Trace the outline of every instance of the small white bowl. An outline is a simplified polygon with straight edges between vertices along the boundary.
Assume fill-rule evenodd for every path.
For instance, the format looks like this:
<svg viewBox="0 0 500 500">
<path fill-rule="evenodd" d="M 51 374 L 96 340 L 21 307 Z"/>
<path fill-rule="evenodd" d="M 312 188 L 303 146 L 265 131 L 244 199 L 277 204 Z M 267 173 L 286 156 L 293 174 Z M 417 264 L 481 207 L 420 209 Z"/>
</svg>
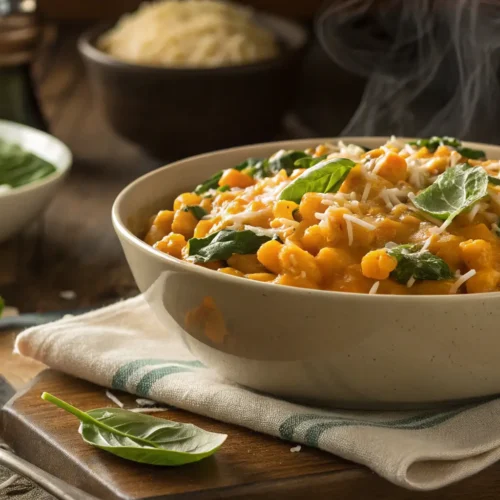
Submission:
<svg viewBox="0 0 500 500">
<path fill-rule="evenodd" d="M 115 202 L 113 209 L 113 223 L 139 288 L 160 320 L 172 334 L 178 333 L 197 358 L 226 378 L 254 389 L 280 397 L 319 405 L 358 408 L 398 408 L 442 405 L 500 393 L 499 349 L 500 293 L 423 296 L 376 295 L 302 289 L 242 279 L 183 262 L 152 248 L 140 239 L 149 217 L 159 209 L 169 207 L 177 194 L 187 191 L 216 171 L 236 165 L 248 157 L 266 157 L 281 149 L 303 149 L 322 143 L 328 139 L 307 139 L 234 148 L 185 159 L 145 175 L 124 189 Z M 208 331 L 200 332 L 189 320 L 189 315 L 201 308 L 210 311 L 217 310 L 223 320 Z M 386 141 L 387 137 L 341 138 L 342 140 L 372 148 Z M 500 147 L 473 143 L 463 145 L 484 150 L 490 158 L 500 158 Z M 208 297 L 211 301 L 210 309 L 203 304 Z"/>
<path fill-rule="evenodd" d="M 24 149 L 33 153 L 55 166 L 57 171 L 42 179 L 20 187 L 0 192 L 0 243 L 13 236 L 25 228 L 48 204 L 69 170 L 72 162 L 72 155 L 68 147 L 59 140 L 52 136 L 36 129 L 12 122 L 0 120 L 0 139 L 20 145 Z"/>
</svg>

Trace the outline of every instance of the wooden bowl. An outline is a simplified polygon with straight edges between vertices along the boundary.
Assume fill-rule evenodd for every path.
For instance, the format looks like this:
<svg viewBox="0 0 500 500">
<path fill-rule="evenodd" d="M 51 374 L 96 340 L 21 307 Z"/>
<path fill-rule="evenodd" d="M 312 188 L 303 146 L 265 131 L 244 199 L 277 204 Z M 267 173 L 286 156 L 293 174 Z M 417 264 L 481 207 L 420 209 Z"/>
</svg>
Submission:
<svg viewBox="0 0 500 500">
<path fill-rule="evenodd" d="M 283 50 L 277 58 L 259 63 L 228 67 L 191 69 L 138 65 L 117 60 L 97 48 L 95 44 L 97 38 L 110 26 L 100 26 L 84 34 L 79 40 L 78 47 L 86 65 L 91 82 L 102 104 L 105 116 L 117 133 L 141 146 L 152 155 L 164 159 L 174 159 L 187 155 L 248 143 L 262 142 L 273 139 L 280 130 L 284 114 L 291 106 L 295 96 L 296 86 L 307 40 L 307 32 L 298 24 L 269 14 L 258 14 L 258 22 L 274 32 Z"/>
</svg>

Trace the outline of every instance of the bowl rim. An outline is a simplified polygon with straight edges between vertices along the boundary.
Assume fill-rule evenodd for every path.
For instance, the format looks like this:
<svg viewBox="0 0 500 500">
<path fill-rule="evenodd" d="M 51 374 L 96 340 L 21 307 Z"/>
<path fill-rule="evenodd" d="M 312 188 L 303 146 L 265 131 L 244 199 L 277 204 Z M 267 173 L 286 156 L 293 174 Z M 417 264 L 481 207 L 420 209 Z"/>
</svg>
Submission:
<svg viewBox="0 0 500 500">
<path fill-rule="evenodd" d="M 308 138 L 267 142 L 222 149 L 192 156 L 173 162 L 143 175 L 126 186 L 118 195 L 113 204 L 111 213 L 113 226 L 118 236 L 124 238 L 131 244 L 140 250 L 154 257 L 157 261 L 166 262 L 175 267 L 181 266 L 185 272 L 193 272 L 212 279 L 227 281 L 234 284 L 237 279 L 241 282 L 242 286 L 253 287 L 265 294 L 273 290 L 280 293 L 317 297 L 323 299 L 327 297 L 358 300 L 362 301 L 371 300 L 389 300 L 399 302 L 411 301 L 428 303 L 435 300 L 456 302 L 475 298 L 481 300 L 494 300 L 500 298 L 500 292 L 485 292 L 472 294 L 426 295 L 366 294 L 366 293 L 308 289 L 304 288 L 288 286 L 277 286 L 276 284 L 240 278 L 188 263 L 155 249 L 132 233 L 122 219 L 120 214 L 121 208 L 129 193 L 133 191 L 141 184 L 147 180 L 169 169 L 176 169 L 186 161 L 193 161 L 206 159 L 215 154 L 221 154 L 240 151 L 246 151 L 250 157 L 253 151 L 265 147 L 276 146 L 276 150 L 289 148 L 293 149 L 294 144 L 308 142 L 319 144 L 329 142 L 341 140 L 356 143 L 367 139 L 385 141 L 389 140 L 389 136 L 344 136 L 346 137 Z M 498 148 L 500 154 L 500 145 L 463 141 L 464 145 L 470 147 L 491 147 Z M 409 141 L 416 139 L 397 136 L 399 140 Z"/>
<path fill-rule="evenodd" d="M 0 192 L 0 200 L 30 192 L 52 183 L 65 176 L 70 169 L 73 162 L 73 155 L 68 146 L 59 139 L 47 132 L 19 123 L 7 120 L 0 120 L 0 125 L 9 127 L 15 130 L 28 130 L 32 133 L 46 137 L 50 141 L 58 145 L 63 152 L 61 163 L 56 164 L 52 163 L 56 171 L 41 179 L 29 183 L 25 185 Z"/>
<path fill-rule="evenodd" d="M 188 76 L 220 75 L 250 72 L 267 69 L 273 67 L 278 66 L 284 61 L 301 51 L 306 47 L 310 39 L 308 31 L 299 23 L 285 17 L 265 12 L 257 11 L 256 16 L 267 20 L 274 24 L 279 23 L 293 30 L 301 38 L 296 46 L 290 46 L 276 57 L 247 64 L 230 65 L 214 67 L 173 67 L 157 65 L 136 64 L 118 59 L 97 48 L 95 44 L 96 38 L 105 31 L 115 26 L 116 22 L 99 23 L 82 33 L 79 37 L 77 43 L 78 50 L 83 57 L 97 63 L 125 71 L 130 71 L 155 74 L 159 73 Z"/>
</svg>

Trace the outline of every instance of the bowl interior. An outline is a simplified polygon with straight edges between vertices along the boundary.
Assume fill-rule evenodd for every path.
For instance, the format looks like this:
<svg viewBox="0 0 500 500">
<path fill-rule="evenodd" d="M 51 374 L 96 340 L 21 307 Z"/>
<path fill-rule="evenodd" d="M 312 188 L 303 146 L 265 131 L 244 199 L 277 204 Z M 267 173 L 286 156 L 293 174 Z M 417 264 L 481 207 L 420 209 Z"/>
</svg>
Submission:
<svg viewBox="0 0 500 500">
<path fill-rule="evenodd" d="M 56 172 L 42 179 L 9 191 L 0 193 L 0 197 L 10 196 L 33 189 L 35 189 L 41 185 L 48 183 L 65 174 L 69 168 L 72 162 L 72 154 L 68 147 L 58 139 L 44 132 L 27 126 L 4 120 L 0 120 L 0 139 L 20 145 L 24 149 L 35 154 L 45 160 L 53 164 L 56 168 Z"/>
<path fill-rule="evenodd" d="M 346 143 L 352 143 L 373 148 L 387 141 L 389 137 L 339 137 L 335 138 L 319 138 L 272 142 L 222 150 L 195 156 L 172 163 L 141 177 L 128 186 L 118 197 L 112 212 L 116 220 L 135 236 L 139 238 L 143 236 L 144 228 L 150 216 L 157 211 L 171 206 L 174 200 L 180 193 L 192 191 L 196 185 L 205 180 L 219 170 L 229 168 L 240 163 L 250 157 L 267 157 L 281 149 L 297 149 L 302 150 L 322 143 L 342 140 Z M 472 148 L 484 150 L 489 159 L 500 159 L 500 146 L 469 142 L 462 143 Z M 414 138 L 401 138 L 408 142 Z"/>
</svg>

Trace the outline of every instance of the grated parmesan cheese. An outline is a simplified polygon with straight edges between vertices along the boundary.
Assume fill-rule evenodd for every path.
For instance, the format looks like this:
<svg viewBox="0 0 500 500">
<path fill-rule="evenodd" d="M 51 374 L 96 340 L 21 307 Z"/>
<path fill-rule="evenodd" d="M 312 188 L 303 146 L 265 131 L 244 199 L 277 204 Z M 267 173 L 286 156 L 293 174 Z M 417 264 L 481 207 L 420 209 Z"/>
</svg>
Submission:
<svg viewBox="0 0 500 500">
<path fill-rule="evenodd" d="M 361 199 L 361 202 L 365 203 L 368 199 L 368 198 L 372 185 L 370 182 L 367 182 L 363 191 Z"/>
<path fill-rule="evenodd" d="M 461 285 L 463 285 L 467 280 L 471 278 L 476 274 L 476 270 L 472 269 L 460 277 L 453 285 L 450 289 L 449 293 L 451 294 L 455 294 L 457 292 Z"/>
<path fill-rule="evenodd" d="M 375 230 L 376 226 L 352 215 L 348 214 L 344 214 L 343 217 L 346 221 L 349 221 L 356 224 L 369 230 Z"/>
<path fill-rule="evenodd" d="M 411 277 L 410 278 L 406 284 L 407 287 L 410 288 L 412 287 L 416 280 L 413 276 Z"/>
<path fill-rule="evenodd" d="M 353 232 L 352 221 L 351 221 L 348 219 L 345 219 L 345 216 L 344 217 L 345 221 L 346 220 L 346 223 L 348 238 L 348 242 L 349 246 L 351 246 L 353 242 Z"/>
<path fill-rule="evenodd" d="M 114 403 L 120 408 L 124 408 L 124 404 L 113 394 L 108 390 L 106 390 L 105 394 L 107 398 L 111 400 Z"/>
</svg>

